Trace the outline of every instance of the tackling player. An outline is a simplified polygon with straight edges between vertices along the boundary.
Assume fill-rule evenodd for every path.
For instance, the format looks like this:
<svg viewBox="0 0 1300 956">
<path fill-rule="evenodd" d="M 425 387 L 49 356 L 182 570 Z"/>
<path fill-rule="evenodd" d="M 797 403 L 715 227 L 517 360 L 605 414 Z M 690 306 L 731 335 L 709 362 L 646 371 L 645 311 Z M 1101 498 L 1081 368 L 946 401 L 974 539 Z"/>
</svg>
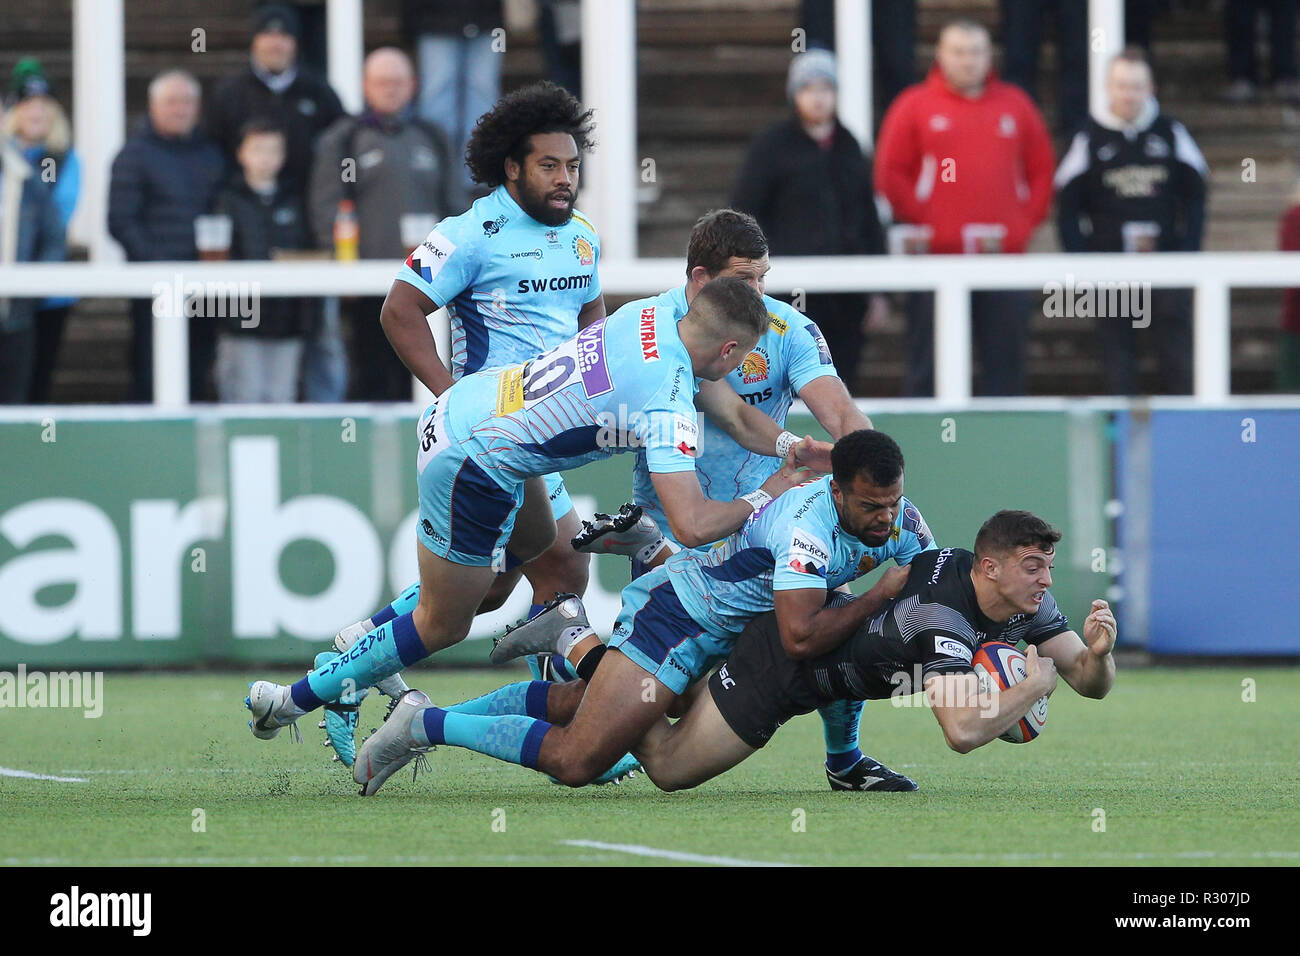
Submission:
<svg viewBox="0 0 1300 956">
<path fill-rule="evenodd" d="M 754 617 L 775 608 L 783 632 L 800 654 L 815 656 L 839 645 L 900 588 L 906 568 L 892 569 L 862 598 L 841 608 L 826 607 L 827 594 L 892 556 L 894 521 L 908 504 L 903 497 L 903 455 L 895 442 L 878 431 L 862 430 L 839 439 L 832 452 L 833 476 L 811 481 L 758 509 L 739 531 L 709 551 L 685 549 L 623 589 L 623 606 L 608 647 L 596 646 L 578 664 L 587 689 L 534 681 L 522 695 L 517 684 L 472 703 L 472 711 L 432 707 L 420 691 L 405 694 L 390 718 L 359 752 L 353 775 L 369 796 L 393 773 L 429 746 L 447 742 L 542 771 L 570 786 L 587 785 L 630 749 L 634 755 L 687 688 L 727 654 L 738 635 Z M 576 597 L 520 626 L 502 640 L 514 656 L 537 651 L 548 643 L 561 653 L 592 634 Z M 548 724 L 549 698 L 556 693 L 583 701 L 566 726 Z M 674 528 L 677 503 L 662 482 L 655 482 Z M 707 298 L 725 278 L 709 283 L 695 299 Z M 522 705 L 523 714 L 504 710 Z"/>
<path fill-rule="evenodd" d="M 595 323 L 555 349 L 525 363 L 471 374 L 455 383 L 426 410 L 418 425 L 419 544 L 420 588 L 416 607 L 370 632 L 345 653 L 291 686 L 255 681 L 245 702 L 253 717 L 249 727 L 265 740 L 304 714 L 354 689 L 370 686 L 434 652 L 462 641 L 509 548 L 522 563 L 551 547 L 557 533 L 542 476 L 644 446 L 655 482 L 675 527 L 692 529 L 701 541 L 713 540 L 737 529 L 756 508 L 755 495 L 770 500 L 803 480 L 795 461 L 818 467 L 829 464 L 823 443 L 803 442 L 791 450 L 787 465 L 742 500 L 722 503 L 705 499 L 694 474 L 698 405 L 752 451 L 774 450 L 779 431 L 772 420 L 750 408 L 721 380 L 754 345 L 769 320 L 759 296 L 740 279 L 723 279 L 709 284 L 682 320 L 653 308 L 636 312 L 626 309 Z"/>
<path fill-rule="evenodd" d="M 695 295 L 709 282 L 721 276 L 739 276 L 761 293 L 771 321 L 758 344 L 725 379 L 743 399 L 783 426 L 795 396 L 802 400 L 833 441 L 852 431 L 872 428 L 871 420 L 858 409 L 839 376 L 824 338 L 815 322 L 786 303 L 765 294 L 765 276 L 770 269 L 767 241 L 755 218 L 728 208 L 709 212 L 697 221 L 689 238 L 685 284 L 644 302 L 684 314 Z M 888 771 L 858 748 L 862 702 L 838 700 L 822 709 L 828 782 L 833 790 L 876 790 L 911 789 L 908 778 Z M 597 532 L 601 524 L 584 523 L 584 551 L 625 553 L 632 558 L 634 577 L 664 562 L 680 544 L 665 516 L 642 454 L 638 454 L 634 469 L 634 501 L 644 512 L 638 535 Z M 696 470 L 706 498 L 729 500 L 758 485 L 781 465 L 777 459 L 751 453 L 706 421 L 701 424 Z M 917 512 L 900 514 L 900 549 L 893 557 L 900 566 L 935 542 Z M 559 676 L 567 678 L 561 657 L 552 665 Z M 651 534 L 650 520 L 663 534 Z"/>
<path fill-rule="evenodd" d="M 790 630 L 780 608 L 755 618 L 740 636 L 729 657 L 679 722 L 658 721 L 634 749 L 650 779 L 666 791 L 691 788 L 733 767 L 764 746 L 785 721 L 837 699 L 877 699 L 914 693 L 923 687 L 950 749 L 965 754 L 995 739 L 1012 727 L 1039 697 L 1053 693 L 1059 674 L 1082 696 L 1099 699 L 1107 696 L 1114 682 L 1115 619 L 1106 601 L 1093 600 L 1081 637 L 1072 630 L 1050 594 L 1051 564 L 1060 533 L 1027 511 L 1001 511 L 984 523 L 976 538 L 974 552 L 947 548 L 922 554 L 911 563 L 901 592 L 877 611 L 854 615 L 862 621 L 847 639 L 818 654 L 801 634 Z M 981 693 L 971 663 L 975 651 L 986 641 L 1028 642 L 1026 679 L 995 696 Z M 581 698 L 566 685 L 551 685 L 545 718 L 557 724 L 576 719 Z M 826 610 L 842 614 L 860 610 L 864 601 L 839 594 Z M 391 753 L 396 732 L 385 727 L 388 748 L 379 740 L 363 757 Z M 433 707 L 415 714 L 428 724 Z"/>
</svg>

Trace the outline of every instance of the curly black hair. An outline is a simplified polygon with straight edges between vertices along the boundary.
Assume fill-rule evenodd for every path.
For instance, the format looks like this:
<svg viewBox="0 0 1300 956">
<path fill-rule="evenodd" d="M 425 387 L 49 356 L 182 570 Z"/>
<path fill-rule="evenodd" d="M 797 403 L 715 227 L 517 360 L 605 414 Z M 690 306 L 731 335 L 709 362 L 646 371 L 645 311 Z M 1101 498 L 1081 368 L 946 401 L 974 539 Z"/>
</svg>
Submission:
<svg viewBox="0 0 1300 956">
<path fill-rule="evenodd" d="M 902 451 L 893 439 L 879 430 L 863 429 L 844 435 L 834 444 L 831 454 L 833 476 L 837 484 L 848 487 L 860 474 L 867 477 L 871 484 L 881 487 L 887 487 L 899 480 L 904 470 L 905 465 Z"/>
<path fill-rule="evenodd" d="M 479 118 L 466 147 L 465 160 L 474 181 L 494 188 L 505 182 L 504 160 L 510 158 L 521 164 L 528 154 L 529 136 L 542 133 L 566 133 L 572 136 L 580 153 L 594 148 L 592 114 L 567 90 L 548 81 L 541 81 L 518 89 L 501 98 L 492 110 Z"/>
</svg>

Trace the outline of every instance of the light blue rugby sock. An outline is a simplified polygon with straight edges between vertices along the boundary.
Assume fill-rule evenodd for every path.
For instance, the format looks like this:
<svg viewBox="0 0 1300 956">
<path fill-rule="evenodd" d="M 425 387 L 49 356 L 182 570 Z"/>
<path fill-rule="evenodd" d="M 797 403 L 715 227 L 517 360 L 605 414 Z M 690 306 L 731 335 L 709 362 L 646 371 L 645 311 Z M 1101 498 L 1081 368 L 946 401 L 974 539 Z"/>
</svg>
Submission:
<svg viewBox="0 0 1300 956">
<path fill-rule="evenodd" d="M 372 615 L 370 619 L 373 626 L 378 627 L 401 616 L 411 613 L 417 605 L 420 592 L 420 585 L 418 581 L 404 589 L 395 600 Z"/>
<path fill-rule="evenodd" d="M 543 739 L 552 727 L 551 723 L 521 715 L 488 716 L 452 713 L 437 707 L 429 707 L 417 714 L 412 720 L 410 730 L 415 741 L 422 746 L 445 744 L 461 747 L 535 770 Z"/>
<path fill-rule="evenodd" d="M 482 696 L 444 708 L 448 713 L 485 716 L 520 715 L 542 720 L 547 717 L 547 697 L 551 683 L 542 681 L 522 681 L 505 686 Z"/>
<path fill-rule="evenodd" d="M 428 653 L 415 628 L 411 614 L 407 613 L 374 629 L 356 642 L 351 649 L 292 685 L 291 694 L 296 705 L 307 712 L 327 702 L 337 700 L 342 693 L 368 687 L 426 657 Z"/>
</svg>

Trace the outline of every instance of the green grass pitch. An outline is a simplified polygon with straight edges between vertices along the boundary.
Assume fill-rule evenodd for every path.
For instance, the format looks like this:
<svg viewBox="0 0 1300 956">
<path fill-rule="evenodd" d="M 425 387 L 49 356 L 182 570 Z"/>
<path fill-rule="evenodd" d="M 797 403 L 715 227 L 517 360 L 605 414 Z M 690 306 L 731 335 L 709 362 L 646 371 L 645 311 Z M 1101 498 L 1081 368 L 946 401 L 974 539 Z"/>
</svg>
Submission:
<svg viewBox="0 0 1300 956">
<path fill-rule="evenodd" d="M 916 779 L 923 789 L 911 794 L 831 793 L 824 778 L 820 721 L 813 714 L 791 721 L 768 747 L 733 771 L 689 793 L 660 794 L 643 775 L 621 786 L 568 791 L 538 774 L 450 747 L 430 755 L 433 773 L 413 783 L 405 770 L 373 799 L 361 800 L 342 764 L 330 763 L 314 718 L 301 721 L 305 744 L 253 739 L 241 704 L 251 673 L 184 675 L 107 674 L 101 719 L 66 710 L 0 709 L 0 768 L 83 779 L 80 783 L 0 775 L 0 860 L 8 865 L 336 863 L 661 865 L 681 863 L 1095 865 L 1296 865 L 1300 860 L 1300 668 L 1244 666 L 1122 670 L 1112 696 L 1101 702 L 1080 699 L 1061 683 L 1043 737 L 1029 745 L 991 744 L 965 757 L 948 751 L 933 717 L 923 707 L 868 703 L 862 749 Z M 439 702 L 453 702 L 491 690 L 522 671 L 420 671 L 413 681 Z M 363 707 L 362 728 L 377 724 L 383 707 L 376 693 Z M 1242 701 L 1245 678 L 1254 680 L 1254 702 Z M 573 845 L 586 840 L 624 849 Z"/>
</svg>

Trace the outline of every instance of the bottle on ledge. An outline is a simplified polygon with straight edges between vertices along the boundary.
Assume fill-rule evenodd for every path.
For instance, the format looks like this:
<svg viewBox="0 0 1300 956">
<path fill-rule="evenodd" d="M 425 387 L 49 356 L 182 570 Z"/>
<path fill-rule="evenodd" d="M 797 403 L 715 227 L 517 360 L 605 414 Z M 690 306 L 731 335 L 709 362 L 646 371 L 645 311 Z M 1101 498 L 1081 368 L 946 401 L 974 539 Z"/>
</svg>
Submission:
<svg viewBox="0 0 1300 956">
<path fill-rule="evenodd" d="M 356 261 L 359 257 L 359 227 L 353 199 L 340 200 L 333 227 L 333 239 L 336 261 Z"/>
</svg>

